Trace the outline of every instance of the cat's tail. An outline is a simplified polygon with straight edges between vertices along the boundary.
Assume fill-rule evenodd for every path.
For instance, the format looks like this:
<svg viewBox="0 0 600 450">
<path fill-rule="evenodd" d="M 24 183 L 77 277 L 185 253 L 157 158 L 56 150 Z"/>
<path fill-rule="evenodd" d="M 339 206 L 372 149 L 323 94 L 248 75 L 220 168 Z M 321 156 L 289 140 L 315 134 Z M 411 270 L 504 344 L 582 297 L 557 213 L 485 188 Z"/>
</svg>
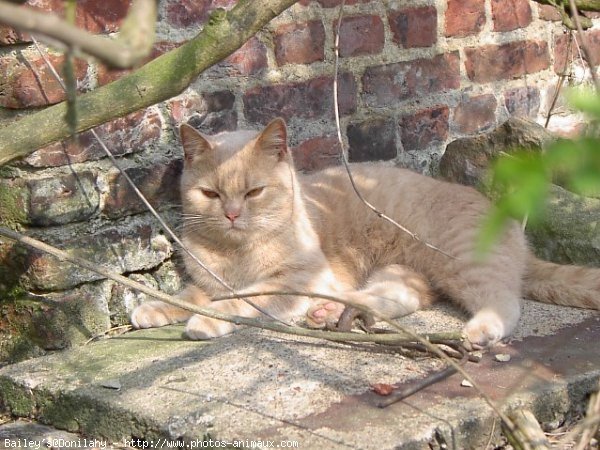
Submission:
<svg viewBox="0 0 600 450">
<path fill-rule="evenodd" d="M 541 260 L 532 255 L 528 259 L 527 269 L 524 281 L 524 291 L 525 297 L 545 303 L 600 310 L 600 268 L 596 268 L 570 265 L 561 265 Z"/>
</svg>

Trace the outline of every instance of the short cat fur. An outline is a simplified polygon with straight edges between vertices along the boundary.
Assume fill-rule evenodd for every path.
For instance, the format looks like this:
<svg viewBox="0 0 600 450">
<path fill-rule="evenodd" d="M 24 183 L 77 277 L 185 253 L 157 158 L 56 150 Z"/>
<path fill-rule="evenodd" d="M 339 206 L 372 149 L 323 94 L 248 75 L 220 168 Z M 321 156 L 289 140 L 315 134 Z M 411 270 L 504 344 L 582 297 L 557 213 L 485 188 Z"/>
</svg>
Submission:
<svg viewBox="0 0 600 450">
<path fill-rule="evenodd" d="M 478 227 L 489 206 L 488 200 L 472 188 L 440 181 L 381 163 L 352 164 L 351 168 L 359 189 L 367 200 L 425 240 L 455 257 L 450 258 L 425 246 L 366 209 L 354 192 L 343 168 L 335 167 L 307 175 L 296 173 L 287 143 L 287 130 L 284 120 L 276 119 L 259 132 L 241 131 L 205 136 L 188 125 L 182 125 L 180 130 L 185 156 L 181 185 L 184 220 L 182 240 L 191 251 L 239 293 L 289 290 L 334 295 L 369 307 L 378 315 L 392 318 L 411 313 L 429 304 L 436 295 L 443 294 L 472 314 L 463 331 L 473 345 L 481 347 L 491 345 L 510 335 L 518 322 L 523 296 L 548 303 L 600 309 L 600 269 L 559 265 L 539 260 L 532 255 L 520 227 L 513 222 L 484 261 L 476 260 L 473 248 Z M 136 328 L 156 327 L 187 320 L 186 333 L 191 339 L 209 339 L 235 330 L 235 324 L 203 317 L 160 302 L 148 302 L 133 310 L 131 321 Z M 211 302 L 211 298 L 230 293 L 189 257 L 184 255 L 186 268 L 193 281 L 179 295 L 183 300 L 239 316 L 256 317 L 261 313 L 240 299 Z M 341 304 L 306 297 L 268 296 L 251 299 L 272 315 L 287 320 L 305 315 L 309 325 L 319 327 L 337 320 L 343 308 Z"/>
</svg>

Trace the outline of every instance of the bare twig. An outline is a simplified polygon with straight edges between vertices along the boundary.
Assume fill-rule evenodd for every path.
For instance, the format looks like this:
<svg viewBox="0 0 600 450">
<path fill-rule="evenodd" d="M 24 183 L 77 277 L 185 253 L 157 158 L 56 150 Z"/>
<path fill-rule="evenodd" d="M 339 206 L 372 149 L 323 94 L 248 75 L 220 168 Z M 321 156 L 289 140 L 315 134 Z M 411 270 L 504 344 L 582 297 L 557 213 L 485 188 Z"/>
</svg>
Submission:
<svg viewBox="0 0 600 450">
<path fill-rule="evenodd" d="M 349 165 L 347 150 L 344 144 L 341 131 L 339 106 L 338 99 L 338 85 L 339 63 L 339 38 L 345 0 L 343 0 L 338 8 L 340 8 L 336 26 L 335 35 L 334 52 L 335 56 L 333 84 L 334 110 L 338 142 L 342 150 L 342 161 L 349 178 L 352 187 L 356 195 L 365 206 L 382 219 L 390 223 L 408 235 L 414 240 L 421 243 L 427 247 L 444 255 L 453 259 L 458 259 L 456 257 L 422 239 L 415 233 L 405 227 L 378 209 L 368 201 L 364 197 L 356 185 L 355 180 Z"/>
<path fill-rule="evenodd" d="M 337 342 L 364 342 L 394 344 L 400 344 L 404 342 L 424 341 L 430 344 L 434 342 L 460 339 L 460 333 L 439 333 L 418 335 L 407 330 L 400 333 L 388 334 L 374 334 L 327 332 L 319 330 L 302 328 L 250 318 L 226 314 L 213 309 L 196 306 L 127 278 L 87 260 L 73 255 L 37 240 L 7 228 L 0 226 L 0 235 L 49 254 L 57 258 L 61 261 L 66 261 L 79 266 L 156 299 L 191 312 L 215 319 L 248 326 L 305 337 L 324 339 Z M 244 294 L 245 297 L 253 297 L 273 295 L 299 295 L 330 300 L 346 304 L 352 304 L 346 300 L 337 297 L 305 292 L 279 292 L 276 291 Z M 232 296 L 214 298 L 213 301 L 228 299 L 242 299 L 238 296 Z M 359 308 L 364 308 L 363 306 L 353 305 Z"/>
<path fill-rule="evenodd" d="M 0 22 L 23 31 L 34 33 L 64 44 L 69 47 L 95 57 L 112 66 L 120 68 L 129 68 L 138 63 L 150 53 L 154 40 L 154 35 L 157 16 L 157 0 L 135 0 L 131 6 L 128 14 L 124 21 L 118 38 L 114 39 L 93 35 L 69 23 L 50 13 L 41 13 L 29 8 L 20 7 L 0 0 Z"/>
<path fill-rule="evenodd" d="M 570 5 L 571 13 L 575 22 L 578 32 L 581 43 L 582 49 L 587 63 L 590 69 L 591 76 L 595 86 L 596 92 L 600 92 L 600 84 L 596 74 L 596 70 L 588 44 L 587 37 L 583 32 L 583 31 L 578 11 L 575 0 L 570 0 Z"/>
</svg>

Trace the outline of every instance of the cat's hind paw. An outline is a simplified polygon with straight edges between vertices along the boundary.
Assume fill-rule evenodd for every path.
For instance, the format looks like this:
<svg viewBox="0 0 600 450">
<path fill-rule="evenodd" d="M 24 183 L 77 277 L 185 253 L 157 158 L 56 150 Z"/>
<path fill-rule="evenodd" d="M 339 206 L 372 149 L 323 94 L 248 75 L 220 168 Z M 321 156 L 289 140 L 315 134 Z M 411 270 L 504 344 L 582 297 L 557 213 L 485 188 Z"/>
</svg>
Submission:
<svg viewBox="0 0 600 450">
<path fill-rule="evenodd" d="M 335 326 L 337 323 L 345 307 L 343 304 L 329 301 L 329 302 L 318 303 L 310 308 L 307 313 L 307 323 L 309 327 L 316 328 L 323 328 L 329 326 Z"/>
<path fill-rule="evenodd" d="M 236 326 L 232 323 L 199 315 L 193 315 L 188 321 L 185 330 L 185 335 L 192 340 L 205 340 L 219 337 L 232 332 Z"/>
</svg>

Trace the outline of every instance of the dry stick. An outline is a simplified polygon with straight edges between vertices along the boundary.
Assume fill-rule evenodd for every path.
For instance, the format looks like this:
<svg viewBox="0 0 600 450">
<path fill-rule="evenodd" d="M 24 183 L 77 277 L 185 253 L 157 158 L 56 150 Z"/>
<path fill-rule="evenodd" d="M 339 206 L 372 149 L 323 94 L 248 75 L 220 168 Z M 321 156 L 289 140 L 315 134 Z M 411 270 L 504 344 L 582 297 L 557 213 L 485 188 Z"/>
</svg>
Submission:
<svg viewBox="0 0 600 450">
<path fill-rule="evenodd" d="M 170 237 L 204 270 L 226 289 L 234 295 L 236 295 L 235 290 L 205 264 L 185 246 L 145 197 L 132 180 L 127 173 L 119 164 L 114 156 L 93 128 L 91 133 L 115 167 L 119 170 L 120 174 L 124 177 L 136 194 Z M 49 70 L 65 92 L 67 91 L 67 87 L 46 54 L 41 48 L 33 35 L 32 40 L 37 50 L 40 54 Z M 272 319 L 288 325 L 286 322 L 274 316 L 253 302 L 245 299 L 241 299 L 263 314 Z"/>
<path fill-rule="evenodd" d="M 335 117 L 338 141 L 342 150 L 342 161 L 354 192 L 362 203 L 380 218 L 390 223 L 410 236 L 414 240 L 419 242 L 431 249 L 453 259 L 458 259 L 458 258 L 423 240 L 415 233 L 411 231 L 384 213 L 379 210 L 364 197 L 356 185 L 354 177 L 349 166 L 347 151 L 344 144 L 341 134 L 340 118 L 338 100 L 338 83 L 339 61 L 339 37 L 342 17 L 345 0 L 340 4 L 340 13 L 337 22 L 334 47 L 335 55 L 335 62 L 333 84 L 333 90 Z"/>
<path fill-rule="evenodd" d="M 363 198 L 356 186 L 349 166 L 341 133 L 340 118 L 338 100 L 338 81 L 337 83 L 339 68 L 339 37 L 345 0 L 342 0 L 336 27 L 334 49 L 335 60 L 333 86 L 334 108 L 334 113 L 338 140 L 342 150 L 342 159 L 350 180 L 355 192 L 365 205 L 380 217 L 393 224 L 411 236 L 416 240 L 423 243 L 427 246 L 453 259 L 457 258 L 444 252 L 436 247 L 420 240 L 417 235 L 408 230 L 390 218 L 380 212 Z M 432 352 L 445 361 L 470 382 L 495 413 L 501 418 L 508 430 L 514 431 L 515 427 L 513 423 L 507 415 L 503 413 L 490 397 L 481 389 L 467 371 L 441 351 L 441 350 L 426 340 L 421 338 L 408 330 L 403 330 L 399 325 L 394 322 L 389 320 L 384 321 L 396 329 L 410 334 L 422 343 Z"/>
<path fill-rule="evenodd" d="M 575 22 L 580 39 L 584 55 L 590 69 L 591 76 L 595 86 L 596 92 L 600 92 L 600 84 L 597 78 L 595 67 L 589 48 L 586 35 L 584 35 L 580 20 L 579 14 L 574 0 L 570 0 L 570 5 L 571 13 Z"/>
<path fill-rule="evenodd" d="M 574 32 L 570 31 L 566 54 L 565 63 L 562 72 L 560 73 L 558 82 L 553 95 L 551 104 L 545 121 L 544 128 L 548 128 L 552 113 L 556 105 L 558 98 L 566 77 L 567 67 L 568 69 L 569 54 L 573 44 L 573 33 Z"/>
<path fill-rule="evenodd" d="M 296 327 L 244 317 L 225 314 L 214 309 L 200 307 L 184 301 L 134 281 L 119 274 L 104 268 L 83 258 L 75 256 L 47 244 L 4 227 L 0 226 L 0 235 L 51 255 L 62 261 L 66 261 L 81 267 L 159 300 L 172 305 L 213 319 L 226 321 L 239 325 L 244 325 L 289 334 L 338 342 L 363 342 L 387 344 L 400 344 L 404 342 L 414 342 L 416 336 L 421 340 L 428 342 L 446 341 L 450 339 L 458 340 L 461 336 L 456 333 L 434 333 L 422 335 L 416 335 L 408 331 L 394 334 L 370 334 L 332 332 Z M 250 297 L 275 294 L 282 295 L 300 295 L 309 297 L 322 298 L 346 304 L 353 304 L 345 300 L 337 297 L 311 293 L 262 292 L 243 294 Z M 238 296 L 214 298 L 216 300 L 230 298 L 240 298 Z"/>
</svg>

